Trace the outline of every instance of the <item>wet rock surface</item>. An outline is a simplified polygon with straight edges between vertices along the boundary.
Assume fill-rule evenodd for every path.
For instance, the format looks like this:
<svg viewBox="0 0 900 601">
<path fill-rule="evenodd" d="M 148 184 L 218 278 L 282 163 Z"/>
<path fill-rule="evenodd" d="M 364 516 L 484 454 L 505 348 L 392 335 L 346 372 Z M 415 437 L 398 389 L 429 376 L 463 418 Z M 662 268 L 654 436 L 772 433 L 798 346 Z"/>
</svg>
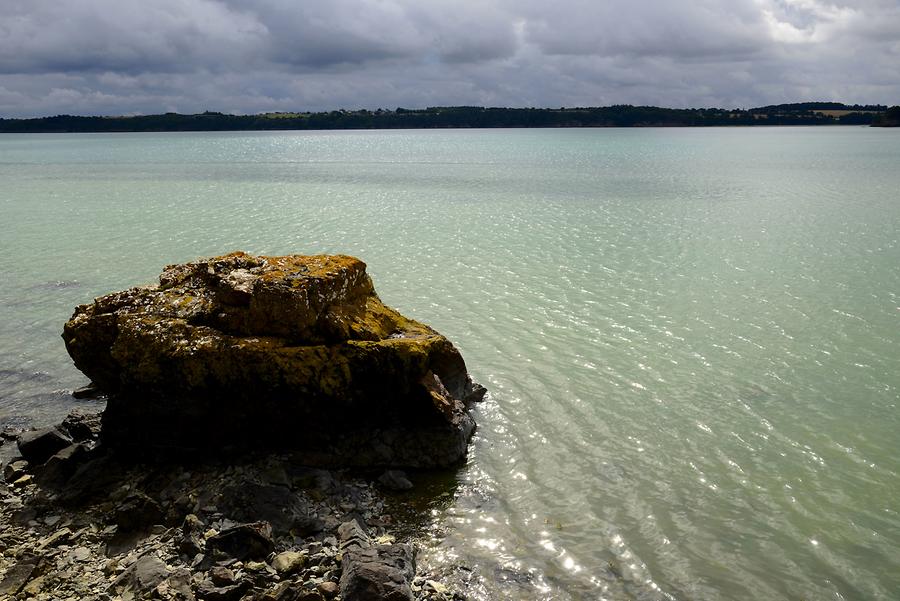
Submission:
<svg viewBox="0 0 900 601">
<path fill-rule="evenodd" d="M 310 467 L 292 454 L 259 454 L 225 462 L 134 462 L 134 457 L 106 448 L 90 437 L 60 451 L 40 465 L 15 458 L 3 467 L 7 480 L 0 484 L 0 598 L 42 601 L 77 599 L 105 601 L 138 599 L 276 601 L 463 599 L 462 595 L 438 583 L 434 574 L 416 573 L 414 542 L 399 540 L 399 526 L 376 482 L 381 471 L 353 472 Z M 46 469 L 62 475 L 47 479 Z M 82 452 L 66 452 L 77 445 Z"/>
<path fill-rule="evenodd" d="M 470 380 L 462 356 L 446 338 L 425 325 L 405 317 L 380 302 L 362 261 L 349 256 L 310 256 L 258 257 L 239 252 L 165 268 L 157 284 L 110 294 L 78 307 L 62 333 L 66 346 L 75 363 L 109 399 L 103 418 L 103 444 L 121 449 L 167 449 L 179 455 L 194 449 L 214 450 L 267 448 L 305 452 L 305 463 L 324 466 L 438 467 L 450 465 L 463 458 L 475 424 L 467 410 L 471 402 L 482 399 L 484 389 Z"/>
</svg>

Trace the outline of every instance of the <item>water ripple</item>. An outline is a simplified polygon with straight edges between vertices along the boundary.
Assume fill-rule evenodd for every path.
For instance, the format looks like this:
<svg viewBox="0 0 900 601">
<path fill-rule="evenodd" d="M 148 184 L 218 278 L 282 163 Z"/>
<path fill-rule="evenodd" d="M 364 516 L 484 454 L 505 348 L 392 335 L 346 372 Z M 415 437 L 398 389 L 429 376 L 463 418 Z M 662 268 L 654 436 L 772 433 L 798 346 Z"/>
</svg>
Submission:
<svg viewBox="0 0 900 601">
<path fill-rule="evenodd" d="M 863 128 L 785 129 L 751 130 L 615 130 L 185 134 L 11 137 L 0 138 L 0 219 L 13 225 L 0 243 L 7 258 L 0 296 L 0 423 L 50 423 L 75 403 L 65 391 L 84 384 L 63 351 L 58 331 L 74 306 L 104 292 L 154 279 L 161 265 L 238 248 L 253 252 L 342 252 L 363 256 L 385 301 L 437 327 L 458 343 L 475 376 L 490 388 L 488 400 L 476 410 L 480 426 L 453 505 L 436 515 L 420 562 L 449 570 L 473 599 L 892 599 L 900 588 L 900 513 L 900 461 L 896 453 L 900 380 L 900 206 L 896 203 L 900 141 Z"/>
</svg>

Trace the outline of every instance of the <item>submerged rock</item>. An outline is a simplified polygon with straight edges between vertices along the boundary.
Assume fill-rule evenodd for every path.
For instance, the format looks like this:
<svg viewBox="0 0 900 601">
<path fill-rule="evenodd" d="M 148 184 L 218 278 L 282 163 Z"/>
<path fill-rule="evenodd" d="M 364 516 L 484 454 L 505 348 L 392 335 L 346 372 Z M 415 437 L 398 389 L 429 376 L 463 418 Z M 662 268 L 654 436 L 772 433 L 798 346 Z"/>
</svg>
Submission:
<svg viewBox="0 0 900 601">
<path fill-rule="evenodd" d="M 386 470 L 378 479 L 379 484 L 388 490 L 401 491 L 412 489 L 414 485 L 407 476 L 406 473 L 400 470 Z"/>
<path fill-rule="evenodd" d="M 361 260 L 346 256 L 309 256 L 259 257 L 237 253 L 165 268 L 157 285 L 139 287 L 97 298 L 93 303 L 79 306 L 65 326 L 63 337 L 76 366 L 110 397 L 103 420 L 103 443 L 118 447 L 145 446 L 218 450 L 262 445 L 302 451 L 310 464 L 437 467 L 461 460 L 475 425 L 467 406 L 484 395 L 484 389 L 471 381 L 459 351 L 442 335 L 382 304 Z"/>
</svg>

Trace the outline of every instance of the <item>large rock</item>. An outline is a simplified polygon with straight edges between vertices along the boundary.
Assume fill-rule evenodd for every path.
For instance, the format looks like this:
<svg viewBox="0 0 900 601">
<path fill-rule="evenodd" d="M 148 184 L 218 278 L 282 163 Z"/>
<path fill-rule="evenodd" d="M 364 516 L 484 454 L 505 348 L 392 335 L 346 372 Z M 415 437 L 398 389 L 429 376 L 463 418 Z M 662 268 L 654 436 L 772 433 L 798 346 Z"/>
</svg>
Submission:
<svg viewBox="0 0 900 601">
<path fill-rule="evenodd" d="M 467 411 L 469 403 L 482 397 L 485 390 L 470 380 L 462 356 L 448 340 L 429 327 L 405 317 L 380 302 L 362 261 L 348 256 L 255 257 L 241 252 L 165 268 L 157 285 L 139 287 L 97 298 L 93 303 L 79 306 L 65 327 L 63 337 L 76 366 L 109 396 L 103 424 L 103 439 L 108 445 L 219 449 L 262 445 L 303 451 L 308 461 L 336 464 L 432 467 L 449 465 L 462 458 L 475 424 Z"/>
<path fill-rule="evenodd" d="M 57 427 L 52 427 L 25 432 L 20 435 L 17 442 L 18 448 L 23 458 L 33 465 L 41 465 L 58 452 L 72 444 L 72 439 Z"/>
</svg>

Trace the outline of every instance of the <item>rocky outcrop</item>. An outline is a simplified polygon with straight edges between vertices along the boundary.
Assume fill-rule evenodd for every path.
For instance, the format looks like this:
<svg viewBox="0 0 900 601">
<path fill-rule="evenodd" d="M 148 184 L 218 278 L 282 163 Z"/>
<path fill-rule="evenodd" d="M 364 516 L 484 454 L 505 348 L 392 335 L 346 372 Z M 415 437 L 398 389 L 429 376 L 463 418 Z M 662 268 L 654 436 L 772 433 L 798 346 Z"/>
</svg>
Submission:
<svg viewBox="0 0 900 601">
<path fill-rule="evenodd" d="M 103 420 L 103 443 L 118 448 L 151 446 L 178 449 L 219 449 L 263 446 L 300 451 L 309 464 L 433 467 L 450 465 L 463 457 L 474 426 L 467 406 L 484 395 L 484 389 L 470 380 L 462 356 L 447 339 L 423 324 L 407 318 L 380 302 L 362 261 L 349 256 L 308 256 L 260 257 L 237 253 L 165 268 L 157 284 L 106 295 L 78 308 L 64 327 L 63 339 L 76 365 L 109 397 Z"/>
</svg>

